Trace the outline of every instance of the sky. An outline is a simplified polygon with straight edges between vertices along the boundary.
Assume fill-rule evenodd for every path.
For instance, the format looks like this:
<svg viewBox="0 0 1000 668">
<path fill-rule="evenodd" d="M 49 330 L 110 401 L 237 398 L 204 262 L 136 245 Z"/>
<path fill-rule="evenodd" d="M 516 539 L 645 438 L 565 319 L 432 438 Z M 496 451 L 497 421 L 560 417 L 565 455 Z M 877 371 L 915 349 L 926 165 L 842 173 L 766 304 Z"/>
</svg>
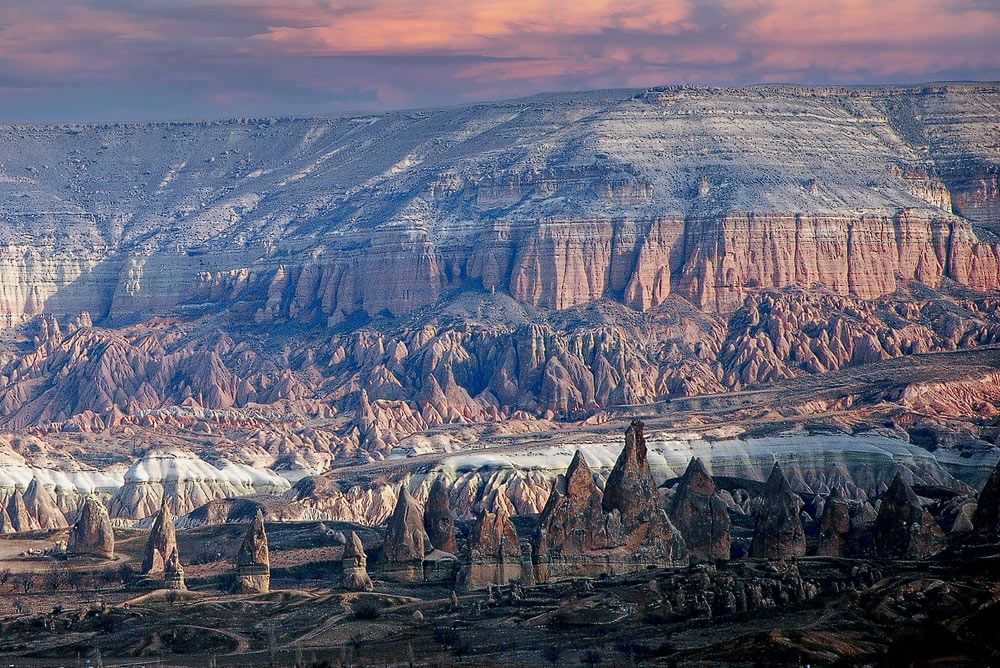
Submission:
<svg viewBox="0 0 1000 668">
<path fill-rule="evenodd" d="M 906 83 L 941 80 L 1000 80 L 1000 0 L 397 0 L 0 0 L 0 120 L 34 122 L 150 120 L 322 114 L 438 106 L 528 95 L 545 91 L 646 87 L 678 83 L 737 85 L 764 82 L 825 84 Z"/>
</svg>

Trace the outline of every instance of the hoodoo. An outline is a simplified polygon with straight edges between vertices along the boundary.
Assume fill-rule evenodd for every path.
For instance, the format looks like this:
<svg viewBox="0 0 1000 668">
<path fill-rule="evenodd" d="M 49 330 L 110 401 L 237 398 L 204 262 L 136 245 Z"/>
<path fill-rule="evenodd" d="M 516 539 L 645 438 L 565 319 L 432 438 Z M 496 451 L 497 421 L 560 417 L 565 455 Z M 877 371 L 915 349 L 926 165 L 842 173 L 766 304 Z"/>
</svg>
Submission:
<svg viewBox="0 0 1000 668">
<path fill-rule="evenodd" d="M 443 476 L 436 479 L 429 493 L 424 516 L 424 525 L 431 544 L 437 549 L 454 554 L 458 551 L 455 528 L 455 516 L 451 509 L 447 484 Z"/>
<path fill-rule="evenodd" d="M 105 559 L 114 558 L 115 538 L 109 515 L 106 508 L 96 496 L 91 495 L 85 499 L 79 513 L 78 518 L 70 533 L 67 550 L 70 555 L 99 557 Z"/>
<path fill-rule="evenodd" d="M 900 559 L 916 559 L 928 556 L 941 549 L 944 533 L 934 518 L 922 505 L 918 497 L 901 473 L 897 472 L 886 493 L 882 495 L 878 514 L 874 528 L 874 539 L 876 552 L 881 558 Z"/>
<path fill-rule="evenodd" d="M 692 458 L 678 485 L 670 505 L 670 519 L 683 536 L 692 562 L 710 562 L 729 559 L 731 547 L 731 523 L 725 502 L 718 494 L 715 482 L 699 458 Z"/>
<path fill-rule="evenodd" d="M 367 556 L 362 541 L 355 532 L 351 531 L 347 537 L 342 558 L 342 568 L 343 572 L 342 583 L 344 588 L 353 591 L 371 591 L 374 587 L 367 571 Z"/>
<path fill-rule="evenodd" d="M 242 593 L 267 593 L 270 589 L 270 566 L 268 541 L 262 512 L 258 510 L 254 519 L 249 525 L 236 558 L 236 566 L 238 581 L 238 590 Z"/>
<path fill-rule="evenodd" d="M 792 489 L 779 464 L 775 462 L 765 488 L 763 503 L 756 519 L 750 554 L 753 558 L 779 560 L 803 556 L 806 552 L 806 538 L 801 518 L 802 500 Z"/>
</svg>

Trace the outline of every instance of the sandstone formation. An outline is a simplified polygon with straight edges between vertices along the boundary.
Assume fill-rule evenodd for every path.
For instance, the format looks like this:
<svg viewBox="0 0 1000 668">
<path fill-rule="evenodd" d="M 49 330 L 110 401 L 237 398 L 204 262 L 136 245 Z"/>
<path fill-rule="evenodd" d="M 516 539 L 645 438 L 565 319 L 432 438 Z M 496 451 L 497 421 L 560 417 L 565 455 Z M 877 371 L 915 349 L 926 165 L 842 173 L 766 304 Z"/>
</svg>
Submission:
<svg viewBox="0 0 1000 668">
<path fill-rule="evenodd" d="M 939 550 L 943 545 L 943 532 L 930 512 L 923 507 L 919 499 L 901 473 L 897 473 L 887 491 L 882 496 L 877 518 L 873 529 L 875 548 L 879 557 L 890 559 L 917 559 L 927 557 Z"/>
<path fill-rule="evenodd" d="M 70 532 L 67 548 L 67 553 L 75 556 L 90 556 L 105 559 L 114 559 L 115 538 L 110 519 L 106 508 L 96 496 L 89 496 L 84 501 L 79 511 L 77 519 Z"/>
<path fill-rule="evenodd" d="M 367 556 L 361 540 L 353 530 L 347 537 L 342 558 L 342 567 L 343 571 L 342 586 L 351 591 L 372 591 L 374 587 L 367 571 Z"/>
<path fill-rule="evenodd" d="M 671 499 L 669 514 L 671 520 L 684 538 L 691 562 L 712 562 L 730 559 L 731 540 L 730 531 L 731 523 L 726 503 L 719 494 L 714 480 L 708 473 L 700 458 L 692 458 Z"/>
<path fill-rule="evenodd" d="M 162 585 L 164 589 L 177 590 L 187 590 L 184 576 L 184 571 L 177 550 L 174 550 L 164 565 Z"/>
<path fill-rule="evenodd" d="M 458 550 L 455 529 L 455 517 L 451 508 L 447 483 L 443 476 L 437 478 L 432 486 L 427 500 L 424 517 L 424 524 L 430 542 L 435 548 L 455 555 Z"/>
<path fill-rule="evenodd" d="M 816 555 L 820 556 L 843 557 L 849 556 L 851 524 L 851 510 L 849 504 L 843 497 L 840 491 L 837 487 L 826 500 L 819 521 L 819 532 Z"/>
<path fill-rule="evenodd" d="M 974 531 L 981 539 L 992 542 L 1000 541 L 1000 463 L 999 461 L 992 474 L 980 493 L 973 520 Z"/>
<path fill-rule="evenodd" d="M 39 525 L 35 518 L 29 511 L 26 505 L 24 497 L 20 491 L 16 489 L 9 497 L 6 504 L 5 513 L 0 520 L 5 525 L 0 528 L 0 533 L 15 533 L 31 531 L 39 528 Z"/>
<path fill-rule="evenodd" d="M 419 579 L 423 578 L 422 565 L 424 558 L 433 548 L 424 526 L 423 517 L 423 509 L 410 493 L 403 482 L 395 508 L 388 522 L 385 540 L 383 546 L 383 558 L 388 569 L 397 572 L 406 579 Z"/>
<path fill-rule="evenodd" d="M 69 525 L 64 514 L 47 488 L 39 482 L 37 478 L 32 478 L 24 494 L 24 502 L 29 512 L 37 523 L 40 529 L 58 529 L 65 528 Z"/>
<path fill-rule="evenodd" d="M 176 536 L 173 517 L 168 504 L 164 502 L 153 523 L 151 531 L 146 544 L 143 561 L 140 571 L 140 575 L 151 576 L 163 574 L 166 564 L 177 551 Z"/>
<path fill-rule="evenodd" d="M 471 590 L 485 587 L 489 585 L 504 585 L 522 580 L 525 576 L 522 572 L 522 552 L 517 533 L 505 503 L 494 503 L 494 510 L 483 509 L 478 515 L 469 535 L 467 547 L 467 556 L 460 579 L 463 587 Z"/>
<path fill-rule="evenodd" d="M 270 570 L 269 547 L 262 514 L 259 509 L 254 519 L 249 525 L 236 557 L 235 563 L 238 581 L 237 588 L 240 593 L 266 593 L 270 591 Z"/>
<path fill-rule="evenodd" d="M 539 521 L 539 528 L 534 540 L 533 559 L 538 580 L 575 575 L 628 572 L 651 566 L 669 566 L 688 562 L 684 539 L 659 505 L 659 497 L 649 466 L 642 422 L 635 420 L 628 426 L 624 447 L 618 457 L 602 493 L 595 485 L 591 472 L 579 451 L 575 455 L 566 475 L 557 479 Z"/>
<path fill-rule="evenodd" d="M 806 539 L 801 517 L 802 499 L 793 492 L 779 464 L 775 462 L 765 488 L 764 496 L 756 518 L 750 552 L 750 556 L 757 559 L 779 560 L 804 556 L 806 551 Z"/>
</svg>

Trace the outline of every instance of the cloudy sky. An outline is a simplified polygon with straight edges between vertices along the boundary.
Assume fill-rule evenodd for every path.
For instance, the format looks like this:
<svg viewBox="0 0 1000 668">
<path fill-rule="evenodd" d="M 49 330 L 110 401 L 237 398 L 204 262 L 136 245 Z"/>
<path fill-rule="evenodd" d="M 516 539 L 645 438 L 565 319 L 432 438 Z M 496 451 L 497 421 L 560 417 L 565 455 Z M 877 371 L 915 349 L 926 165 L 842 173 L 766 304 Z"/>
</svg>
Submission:
<svg viewBox="0 0 1000 668">
<path fill-rule="evenodd" d="M 673 83 L 741 84 L 759 82 L 858 83 L 1000 78 L 1000 0 L 423 0 L 0 0 L 0 119 L 25 121 L 154 119 L 324 113 L 442 105 L 531 94 L 539 91 L 651 86 Z"/>
</svg>

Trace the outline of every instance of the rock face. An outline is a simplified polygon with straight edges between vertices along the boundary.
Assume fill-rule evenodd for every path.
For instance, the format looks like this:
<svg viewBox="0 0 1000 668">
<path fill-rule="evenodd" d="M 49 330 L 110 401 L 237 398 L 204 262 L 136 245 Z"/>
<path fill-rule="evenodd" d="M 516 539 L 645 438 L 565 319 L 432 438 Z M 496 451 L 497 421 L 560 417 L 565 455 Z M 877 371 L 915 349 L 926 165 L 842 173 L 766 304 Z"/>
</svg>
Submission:
<svg viewBox="0 0 1000 668">
<path fill-rule="evenodd" d="M 493 511 L 484 509 L 478 515 L 469 535 L 467 557 L 460 579 L 463 587 L 470 590 L 482 588 L 492 584 L 503 585 L 522 580 L 526 576 L 522 572 L 522 551 L 518 536 L 505 503 L 496 503 Z"/>
<path fill-rule="evenodd" d="M 262 513 L 258 510 L 254 519 L 248 527 L 235 561 L 238 581 L 237 586 L 239 592 L 251 594 L 258 593 L 266 593 L 270 591 L 270 567 L 268 542 Z"/>
<path fill-rule="evenodd" d="M 110 559 L 114 558 L 115 538 L 108 511 L 98 498 L 94 496 L 90 496 L 85 499 L 79 512 L 78 517 L 70 532 L 67 549 L 68 554 L 79 556 L 89 556 Z"/>
<path fill-rule="evenodd" d="M 819 534 L 816 554 L 819 556 L 844 557 L 849 556 L 851 524 L 851 510 L 848 503 L 836 488 L 825 502 L 819 523 Z"/>
<path fill-rule="evenodd" d="M 177 550 L 174 550 L 170 555 L 164 566 L 163 577 L 163 588 L 173 590 L 186 590 L 186 585 L 184 577 L 184 571 Z"/>
<path fill-rule="evenodd" d="M 691 562 L 711 562 L 730 559 L 731 546 L 731 522 L 725 501 L 719 496 L 714 479 L 709 474 L 700 458 L 692 458 L 671 500 L 669 517 L 684 538 Z"/>
<path fill-rule="evenodd" d="M 1000 461 L 996 467 L 979 495 L 973 522 L 974 531 L 981 539 L 991 542 L 1000 541 Z"/>
<path fill-rule="evenodd" d="M 7 523 L 6 527 L 10 530 L 3 533 L 15 533 L 31 531 L 40 528 L 38 523 L 29 511 L 26 505 L 24 497 L 20 491 L 15 489 L 14 493 L 9 496 L 6 507 L 6 514 L 3 521 Z"/>
<path fill-rule="evenodd" d="M 542 581 L 565 576 L 628 572 L 651 566 L 669 566 L 687 563 L 686 545 L 683 538 L 660 507 L 659 496 L 649 468 L 642 422 L 633 421 L 626 432 L 626 442 L 610 474 L 603 493 L 595 485 L 590 469 L 578 451 L 565 475 L 556 480 L 540 519 L 533 554 L 537 579 Z"/>
<path fill-rule="evenodd" d="M 778 560 L 804 556 L 806 552 L 806 538 L 801 518 L 802 502 L 801 498 L 793 492 L 779 464 L 776 461 L 766 484 L 764 496 L 756 520 L 750 551 L 751 557 L 759 559 Z"/>
<path fill-rule="evenodd" d="M 988 113 L 1000 99 L 995 83 L 847 89 L 776 86 L 722 89 L 681 88 L 560 95 L 411 114 L 246 123 L 0 128 L 2 258 L 0 321 L 15 325 L 43 315 L 28 331 L 35 349 L 0 358 L 0 427 L 64 431 L 146 426 L 165 430 L 214 410 L 267 426 L 249 406 L 319 410 L 317 402 L 357 416 L 349 437 L 319 437 L 319 448 L 382 455 L 405 435 L 445 422 L 502 420 L 519 411 L 565 415 L 738 387 L 921 352 L 997 342 L 997 303 L 932 293 L 956 283 L 972 290 L 992 290 L 1000 274 L 996 237 L 998 152 Z M 140 519 L 159 509 L 160 484 L 151 484 L 145 497 L 135 484 L 112 515 Z M 345 325 L 327 337 L 303 337 L 288 349 L 259 342 L 290 321 L 307 328 Z M 202 332 L 170 321 L 193 303 L 213 319 Z M 428 320 L 416 312 L 442 299 L 455 324 Z M 570 329 L 556 311 L 573 307 L 589 311 Z M 388 326 L 368 319 L 384 312 L 418 321 Z M 637 326 L 637 310 L 657 314 Z M 246 321 L 249 337 L 228 325 Z M 485 308 L 495 319 L 466 317 Z"/>
<path fill-rule="evenodd" d="M 343 577 L 341 586 L 351 591 L 372 591 L 374 587 L 367 571 L 367 556 L 361 540 L 353 530 L 347 537 L 342 558 Z"/>
<path fill-rule="evenodd" d="M 406 579 L 423 579 L 422 564 L 424 558 L 433 548 L 424 526 L 423 518 L 424 514 L 423 509 L 409 492 L 403 482 L 395 508 L 389 520 L 383 550 L 383 556 L 387 569 L 397 573 L 399 577 Z"/>
<path fill-rule="evenodd" d="M 930 512 L 924 508 L 910 485 L 903 477 L 902 473 L 897 473 L 887 491 L 881 496 L 881 502 L 873 531 L 876 552 L 879 557 L 890 559 L 918 559 L 926 557 L 940 550 L 943 545 L 944 533 Z"/>
<path fill-rule="evenodd" d="M 433 484 L 427 500 L 424 517 L 424 525 L 430 542 L 436 549 L 453 554 L 458 552 L 455 528 L 455 516 L 451 509 L 447 483 L 443 476 L 437 478 Z"/>
<path fill-rule="evenodd" d="M 64 514 L 47 488 L 39 482 L 37 478 L 32 478 L 24 495 L 24 502 L 29 512 L 37 522 L 39 529 L 59 529 L 69 526 Z"/>
<path fill-rule="evenodd" d="M 176 536 L 173 515 L 168 505 L 164 502 L 154 521 L 145 549 L 143 562 L 139 573 L 146 576 L 160 575 L 164 573 L 165 565 L 171 557 L 177 553 Z"/>
</svg>

